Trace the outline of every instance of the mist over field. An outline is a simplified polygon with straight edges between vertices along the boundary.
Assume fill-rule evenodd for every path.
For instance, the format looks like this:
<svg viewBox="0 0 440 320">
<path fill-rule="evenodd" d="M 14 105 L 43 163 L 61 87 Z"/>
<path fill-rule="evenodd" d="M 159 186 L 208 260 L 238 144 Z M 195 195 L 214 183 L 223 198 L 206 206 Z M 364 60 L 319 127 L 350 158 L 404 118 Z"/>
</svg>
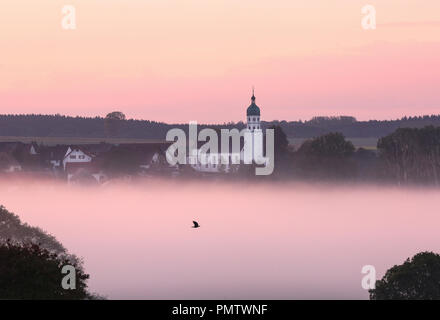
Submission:
<svg viewBox="0 0 440 320">
<path fill-rule="evenodd" d="M 52 234 L 71 252 L 84 258 L 85 271 L 90 274 L 89 286 L 91 290 L 110 298 L 181 299 L 250 299 L 338 298 L 367 299 L 369 294 L 361 288 L 361 270 L 364 265 L 375 265 L 378 280 L 388 268 L 421 251 L 440 251 L 438 236 L 438 202 L 440 190 L 425 188 L 414 189 L 368 185 L 353 185 L 285 183 L 260 183 L 256 185 L 241 183 L 213 182 L 188 182 L 165 180 L 152 180 L 132 183 L 116 182 L 101 186 L 67 185 L 61 182 L 1 179 L 0 184 L 1 204 L 19 216 L 23 222 L 38 226 Z M 198 229 L 191 228 L 194 219 L 202 226 Z"/>
</svg>

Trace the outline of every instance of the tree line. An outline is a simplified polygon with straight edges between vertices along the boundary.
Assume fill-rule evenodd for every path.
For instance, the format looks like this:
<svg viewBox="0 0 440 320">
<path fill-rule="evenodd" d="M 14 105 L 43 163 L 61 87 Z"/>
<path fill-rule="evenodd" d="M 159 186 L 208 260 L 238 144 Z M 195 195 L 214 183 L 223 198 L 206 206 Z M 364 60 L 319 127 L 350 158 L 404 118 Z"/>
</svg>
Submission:
<svg viewBox="0 0 440 320">
<path fill-rule="evenodd" d="M 0 136 L 70 137 L 97 138 L 108 137 L 154 139 L 164 139 L 167 131 L 172 128 L 180 128 L 187 131 L 187 124 L 174 124 L 145 120 L 125 119 L 122 113 L 114 112 L 104 117 L 74 117 L 59 115 L 41 115 L 37 114 L 19 115 L 0 115 Z M 422 128 L 429 125 L 440 126 L 440 115 L 426 115 L 415 117 L 406 117 L 396 120 L 383 120 L 358 121 L 353 117 L 348 116 L 330 117 L 315 117 L 307 121 L 278 121 L 262 122 L 262 127 L 280 126 L 288 137 L 303 138 L 309 138 L 333 132 L 339 132 L 348 137 L 381 137 L 389 134 L 399 128 Z M 215 129 L 226 128 L 234 128 L 243 129 L 246 125 L 242 122 L 231 122 L 208 126 Z M 208 127 L 201 123 L 200 128 Z"/>
<path fill-rule="evenodd" d="M 440 182 L 440 127 L 428 126 L 421 128 L 400 128 L 378 140 L 377 150 L 369 150 L 362 148 L 356 149 L 352 143 L 346 140 L 343 134 L 339 132 L 334 132 L 308 139 L 298 149 L 292 149 L 288 144 L 287 136 L 281 126 L 274 126 L 275 134 L 275 178 L 286 177 L 299 179 L 320 180 L 354 180 L 391 182 L 398 184 L 425 184 L 438 186 Z"/>
</svg>

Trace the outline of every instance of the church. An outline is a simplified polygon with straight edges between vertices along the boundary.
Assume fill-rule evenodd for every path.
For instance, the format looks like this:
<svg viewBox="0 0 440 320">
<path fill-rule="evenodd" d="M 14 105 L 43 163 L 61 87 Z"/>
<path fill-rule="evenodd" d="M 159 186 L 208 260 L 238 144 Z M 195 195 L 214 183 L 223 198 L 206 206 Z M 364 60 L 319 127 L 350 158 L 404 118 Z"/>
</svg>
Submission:
<svg viewBox="0 0 440 320">
<path fill-rule="evenodd" d="M 251 99 L 251 103 L 246 110 L 246 130 L 251 133 L 249 142 L 244 142 L 245 144 L 239 154 L 229 153 L 209 153 L 200 155 L 204 158 L 201 162 L 196 154 L 192 155 L 191 159 L 197 159 L 197 161 L 190 161 L 192 168 L 199 172 L 206 173 L 217 173 L 224 172 L 228 173 L 233 171 L 238 168 L 239 165 L 232 165 L 233 161 L 238 162 L 238 159 L 242 160 L 240 166 L 246 157 L 244 153 L 248 150 L 247 158 L 253 159 L 252 158 L 254 154 L 262 154 L 263 146 L 262 140 L 257 142 L 256 136 L 260 133 L 262 138 L 261 117 L 260 109 L 256 104 L 256 99 L 253 88 Z M 229 164 L 221 164 L 221 159 L 229 159 Z M 250 143 L 250 146 L 246 146 L 246 143 Z"/>
<path fill-rule="evenodd" d="M 261 130 L 260 119 L 260 108 L 256 105 L 255 101 L 256 99 L 254 94 L 254 90 L 253 89 L 251 100 L 251 104 L 247 109 L 246 113 L 247 119 L 247 129 L 251 131 L 252 132 L 255 130 Z"/>
</svg>

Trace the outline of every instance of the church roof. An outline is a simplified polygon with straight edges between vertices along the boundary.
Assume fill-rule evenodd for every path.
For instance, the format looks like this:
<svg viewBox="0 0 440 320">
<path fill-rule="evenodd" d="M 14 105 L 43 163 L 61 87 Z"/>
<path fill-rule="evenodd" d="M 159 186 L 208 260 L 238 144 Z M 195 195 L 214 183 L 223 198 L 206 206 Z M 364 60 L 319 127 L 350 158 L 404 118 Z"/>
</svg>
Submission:
<svg viewBox="0 0 440 320">
<path fill-rule="evenodd" d="M 251 98 L 252 102 L 250 106 L 247 109 L 247 116 L 260 116 L 260 109 L 255 103 L 255 99 L 254 93 Z"/>
</svg>

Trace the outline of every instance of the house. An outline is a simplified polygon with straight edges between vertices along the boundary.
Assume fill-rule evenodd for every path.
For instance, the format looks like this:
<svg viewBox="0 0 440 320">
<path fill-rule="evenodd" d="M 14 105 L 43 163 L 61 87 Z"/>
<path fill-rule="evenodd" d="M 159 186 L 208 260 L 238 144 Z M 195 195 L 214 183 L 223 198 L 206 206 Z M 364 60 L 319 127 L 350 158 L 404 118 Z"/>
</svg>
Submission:
<svg viewBox="0 0 440 320">
<path fill-rule="evenodd" d="M 104 153 L 109 150 L 110 145 L 102 143 L 104 144 L 87 145 L 69 146 L 62 161 L 63 168 L 69 183 L 76 182 L 89 182 L 102 183 L 109 179 L 100 166 L 98 161 L 94 161 L 100 153 Z"/>
<path fill-rule="evenodd" d="M 0 152 L 5 152 L 10 154 L 14 154 L 17 151 L 22 149 L 25 145 L 24 143 L 20 142 L 0 142 Z"/>
<path fill-rule="evenodd" d="M 71 146 L 69 147 L 62 162 L 65 173 L 69 182 L 90 180 L 92 177 L 99 183 L 105 182 L 112 176 L 122 176 L 144 175 L 153 173 L 171 171 L 177 168 L 170 168 L 165 156 L 165 151 L 171 143 L 130 143 L 113 145 L 101 143 L 102 144 Z"/>
<path fill-rule="evenodd" d="M 66 165 L 72 163 L 80 163 L 82 164 L 91 163 L 94 156 L 86 151 L 85 152 L 85 147 L 75 146 L 69 146 L 64 157 L 62 162 L 64 170 L 66 171 Z"/>
<path fill-rule="evenodd" d="M 37 143 L 33 141 L 29 144 L 26 144 L 25 147 L 26 152 L 31 156 L 35 156 L 39 154 L 39 147 Z"/>
<path fill-rule="evenodd" d="M 41 156 L 43 159 L 43 163 L 52 170 L 57 171 L 65 171 L 66 165 L 68 163 L 90 163 L 96 156 L 109 151 L 112 147 L 112 145 L 107 143 L 101 143 L 97 144 L 71 145 L 41 146 L 40 149 Z"/>
<path fill-rule="evenodd" d="M 39 163 L 40 161 L 38 153 L 38 147 L 36 143 L 32 142 L 31 144 L 27 144 L 20 142 L 0 142 L 0 152 L 4 152 L 12 156 L 15 161 L 18 162 L 22 170 L 28 170 L 30 171 L 34 170 L 40 166 Z"/>
<path fill-rule="evenodd" d="M 91 162 L 67 162 L 66 164 L 65 171 L 68 183 L 76 182 L 80 182 L 82 183 L 86 182 L 93 183 L 102 183 L 108 180 L 107 176 L 100 167 Z"/>
<path fill-rule="evenodd" d="M 34 143 L 26 144 L 19 142 L 0 143 L 0 171 L 12 172 L 24 170 L 29 171 L 45 171 L 56 177 L 65 178 L 70 182 L 88 180 L 101 183 L 107 180 L 109 176 L 120 176 L 147 175 L 159 173 L 177 174 L 179 166 L 171 166 L 166 160 L 166 150 L 172 142 L 142 143 L 112 144 L 104 143 L 92 144 L 47 146 Z"/>
<path fill-rule="evenodd" d="M 162 143 L 131 143 L 114 145 L 110 150 L 97 156 L 96 161 L 105 172 L 118 175 L 121 174 L 129 175 L 138 174 L 142 174 L 165 171 L 169 169 L 172 170 L 165 157 L 165 151 L 171 143 L 166 142 Z"/>
<path fill-rule="evenodd" d="M 64 165 L 62 166 L 63 161 L 69 147 L 64 145 L 58 145 L 54 146 L 41 146 L 39 151 L 42 161 L 43 166 L 50 169 L 51 171 L 55 171 L 64 170 Z"/>
</svg>

